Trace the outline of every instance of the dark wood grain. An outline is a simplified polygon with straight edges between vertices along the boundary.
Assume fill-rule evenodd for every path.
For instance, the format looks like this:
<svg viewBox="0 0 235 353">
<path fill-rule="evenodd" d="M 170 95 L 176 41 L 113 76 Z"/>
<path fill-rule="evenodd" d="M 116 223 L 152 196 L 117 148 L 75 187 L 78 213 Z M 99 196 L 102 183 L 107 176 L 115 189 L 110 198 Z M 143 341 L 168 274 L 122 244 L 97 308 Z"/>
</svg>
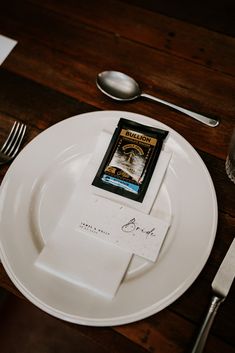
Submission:
<svg viewBox="0 0 235 353">
<path fill-rule="evenodd" d="M 218 226 L 216 238 L 211 254 L 203 270 L 190 288 L 176 301 L 159 313 L 136 323 L 110 328 L 89 327 L 63 323 L 65 332 L 68 326 L 77 333 L 70 338 L 85 347 L 81 352 L 136 352 L 189 353 L 208 306 L 211 294 L 211 282 L 235 234 L 235 186 L 228 178 L 225 171 L 225 161 L 230 136 L 235 125 L 235 48 L 234 27 L 231 22 L 233 4 L 228 0 L 224 3 L 214 2 L 200 2 L 194 3 L 191 12 L 185 1 L 175 3 L 169 0 L 163 2 L 135 0 L 121 1 L 69 0 L 65 1 L 47 0 L 30 0 L 25 1 L 5 1 L 1 4 L 0 19 L 0 33 L 18 40 L 18 44 L 0 68 L 0 144 L 2 144 L 15 119 L 27 123 L 28 127 L 23 146 L 28 143 L 41 132 L 56 123 L 75 115 L 96 110 L 125 110 L 147 115 L 168 125 L 185 137 L 196 149 L 208 169 L 214 184 L 218 202 Z M 137 79 L 144 91 L 205 115 L 219 117 L 221 122 L 217 128 L 211 129 L 162 105 L 142 100 L 126 103 L 115 102 L 101 94 L 95 86 L 96 75 L 107 68 L 124 71 Z M 205 353 L 231 353 L 235 351 L 235 307 L 234 303 L 235 289 L 234 283 L 227 299 L 218 313 L 205 348 Z M 27 311 L 50 326 L 59 321 L 49 317 L 24 299 L 24 305 L 18 310 Z M 22 299 L 22 295 L 11 282 L 2 265 L 0 265 L 0 286 Z M 13 311 L 9 310 L 9 318 L 5 311 L 6 330 L 0 328 L 0 341 L 7 345 L 7 330 L 13 323 Z M 0 168 L 0 180 L 2 180 L 9 167 L 5 165 Z M 217 13 L 217 19 L 207 16 Z"/>
<path fill-rule="evenodd" d="M 200 149 L 204 148 L 223 159 L 226 155 L 228 137 L 235 121 L 234 88 L 234 80 L 228 75 L 216 70 L 212 70 L 206 66 L 198 65 L 181 57 L 159 50 L 155 42 L 156 48 L 149 47 L 132 40 L 118 36 L 108 30 L 104 32 L 64 16 L 60 16 L 57 12 L 47 11 L 38 6 L 28 7 L 24 5 L 13 11 L 9 8 L 7 13 L 8 21 L 2 21 L 1 26 L 10 33 L 16 26 L 17 30 L 17 39 L 21 42 L 3 66 L 16 73 L 20 70 L 20 74 L 32 80 L 80 100 L 96 106 L 101 109 L 122 109 L 140 112 L 173 126 L 196 147 Z M 124 71 L 132 75 L 142 83 L 143 89 L 152 94 L 157 93 L 159 97 L 206 115 L 219 117 L 223 128 L 215 129 L 208 134 L 208 127 L 201 127 L 200 132 L 196 129 L 192 131 L 189 118 L 184 116 L 156 103 L 143 102 L 123 104 L 112 102 L 101 95 L 97 90 L 94 83 L 97 73 L 107 68 L 112 68 Z M 221 142 L 219 150 L 213 142 L 214 138 Z M 39 36 L 39 22 L 43 17 L 43 26 Z M 216 42 L 214 47 L 215 51 L 221 50 L 220 45 Z M 94 51 L 96 60 L 92 62 L 92 51 Z M 23 22 L 25 16 L 30 20 Z M 30 55 L 26 49 L 30 47 Z M 208 143 L 202 146 L 204 140 Z M 134 66 L 132 57 L 135 58 Z"/>
<path fill-rule="evenodd" d="M 104 328 L 86 328 L 73 325 L 53 318 L 35 307 L 31 304 L 10 297 L 5 308 L 1 313 L 0 322 L 1 329 L 0 333 L 1 351 L 14 353 L 20 348 L 21 352 L 26 352 L 33 351 L 38 353 L 43 352 L 54 352 L 61 353 L 65 352 L 98 353 L 107 353 L 105 352 L 122 353 L 126 352 L 135 353 L 143 353 L 147 351 L 136 345 L 123 335 L 111 330 Z M 18 330 L 22 326 L 24 330 Z M 17 334 L 17 340 L 14 338 Z M 41 321 L 44 325 L 40 325 Z M 9 336 L 11 339 L 9 343 Z"/>
<path fill-rule="evenodd" d="M 230 75 L 235 73 L 232 59 L 234 56 L 233 46 L 228 45 L 234 42 L 234 38 L 215 33 L 209 32 L 205 29 L 188 24 L 188 34 L 185 30 L 185 24 L 172 18 L 163 16 L 158 13 L 140 9 L 137 7 L 129 6 L 125 3 L 114 1 L 99 1 L 98 7 L 96 1 L 80 1 L 78 11 L 76 2 L 71 0 L 59 7 L 56 4 L 56 0 L 46 0 L 43 3 L 37 0 L 30 0 L 47 9 L 60 14 L 68 16 L 70 20 L 73 19 L 73 23 L 82 23 L 112 33 L 118 37 L 122 37 L 153 48 L 157 48 L 158 50 L 179 56 L 185 59 L 208 67 L 215 70 L 225 71 Z M 224 55 L 217 55 L 216 47 L 219 46 L 223 51 Z M 208 32 L 214 41 L 212 46 L 208 41 Z M 126 12 L 121 22 L 118 15 Z"/>
<path fill-rule="evenodd" d="M 230 35 L 235 35 L 234 18 L 235 5 L 233 0 L 226 0 L 222 2 L 219 0 L 210 0 L 190 2 L 186 0 L 175 1 L 173 0 L 158 1 L 152 0 L 147 1 L 143 0 L 124 0 L 123 2 L 132 4 L 139 7 L 164 14 L 170 17 L 172 17 L 210 29 L 216 32 L 221 32 Z"/>
</svg>

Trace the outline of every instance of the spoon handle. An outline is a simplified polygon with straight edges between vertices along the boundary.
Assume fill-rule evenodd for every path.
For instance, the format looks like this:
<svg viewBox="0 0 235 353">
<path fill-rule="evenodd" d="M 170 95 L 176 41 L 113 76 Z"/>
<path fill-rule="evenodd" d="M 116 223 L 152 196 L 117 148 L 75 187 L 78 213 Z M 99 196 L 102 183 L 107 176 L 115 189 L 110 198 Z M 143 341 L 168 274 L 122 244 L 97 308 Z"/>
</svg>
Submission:
<svg viewBox="0 0 235 353">
<path fill-rule="evenodd" d="M 219 124 L 219 120 L 213 119 L 214 118 L 209 118 L 197 113 L 191 111 L 173 104 L 163 100 L 151 95 L 145 93 L 141 93 L 141 97 L 142 97 L 146 98 L 150 100 L 156 101 L 163 104 L 173 108 L 176 110 L 181 112 L 211 127 L 215 127 Z"/>
</svg>

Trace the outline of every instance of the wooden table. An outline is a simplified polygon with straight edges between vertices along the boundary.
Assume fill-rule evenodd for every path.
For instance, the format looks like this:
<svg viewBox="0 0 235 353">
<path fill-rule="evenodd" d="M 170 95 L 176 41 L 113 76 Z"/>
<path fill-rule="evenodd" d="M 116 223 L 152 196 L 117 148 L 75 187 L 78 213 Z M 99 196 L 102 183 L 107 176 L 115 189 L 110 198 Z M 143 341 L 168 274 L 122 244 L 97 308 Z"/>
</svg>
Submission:
<svg viewBox="0 0 235 353">
<path fill-rule="evenodd" d="M 46 128 L 73 115 L 96 110 L 125 110 L 143 114 L 167 124 L 187 139 L 199 153 L 208 168 L 214 183 L 218 200 L 219 218 L 216 240 L 207 264 L 191 287 L 174 303 L 160 312 L 139 322 L 112 328 L 99 328 L 74 325 L 77 333 L 85 338 L 94 352 L 155 352 L 168 353 L 189 352 L 208 305 L 211 293 L 210 284 L 235 234 L 235 187 L 226 175 L 224 166 L 228 144 L 235 122 L 235 50 L 234 27 L 230 26 L 232 4 L 228 0 L 222 9 L 216 2 L 212 9 L 204 3 L 194 8 L 192 18 L 187 8 L 170 6 L 169 1 L 164 3 L 137 1 L 94 1 L 90 0 L 80 1 L 33 0 L 20 2 L 5 1 L 1 4 L 0 19 L 0 33 L 17 40 L 18 44 L 0 68 L 0 101 L 1 139 L 3 139 L 15 119 L 25 122 L 28 126 L 25 144 Z M 97 73 L 109 69 L 121 70 L 136 78 L 144 90 L 151 94 L 206 115 L 220 117 L 220 125 L 215 128 L 207 127 L 162 105 L 141 100 L 124 104 L 112 101 L 97 90 L 95 80 Z M 227 299 L 218 313 L 205 349 L 209 353 L 235 353 L 235 285 L 233 285 Z M 0 264 L 0 286 L 16 294 L 20 295 L 6 274 Z M 8 167 L 3 166 L 0 171 L 1 181 Z M 213 15 L 217 8 L 217 20 Z M 204 9 L 203 13 L 199 10 L 201 5 Z"/>
</svg>

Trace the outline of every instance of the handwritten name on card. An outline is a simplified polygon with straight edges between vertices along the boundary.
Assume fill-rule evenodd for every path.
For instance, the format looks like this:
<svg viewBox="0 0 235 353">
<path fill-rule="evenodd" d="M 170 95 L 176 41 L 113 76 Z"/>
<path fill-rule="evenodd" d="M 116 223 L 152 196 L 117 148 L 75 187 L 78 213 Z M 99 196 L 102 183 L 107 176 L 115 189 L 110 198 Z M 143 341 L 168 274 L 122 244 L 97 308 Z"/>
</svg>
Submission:
<svg viewBox="0 0 235 353">
<path fill-rule="evenodd" d="M 103 240 L 108 241 L 120 247 L 129 252 L 140 256 L 152 261 L 156 261 L 158 255 L 169 226 L 169 223 L 152 216 L 144 214 L 140 212 L 100 197 L 93 196 L 84 203 L 81 211 L 78 216 L 76 230 L 85 234 L 92 235 Z"/>
</svg>

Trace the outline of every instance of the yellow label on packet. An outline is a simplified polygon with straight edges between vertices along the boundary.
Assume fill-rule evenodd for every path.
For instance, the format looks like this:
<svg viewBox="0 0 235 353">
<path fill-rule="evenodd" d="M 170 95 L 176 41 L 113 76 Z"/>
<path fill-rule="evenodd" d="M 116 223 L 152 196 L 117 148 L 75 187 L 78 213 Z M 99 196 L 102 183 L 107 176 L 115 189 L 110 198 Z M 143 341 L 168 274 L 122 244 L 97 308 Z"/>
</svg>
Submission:
<svg viewBox="0 0 235 353">
<path fill-rule="evenodd" d="M 135 141 L 142 142 L 155 146 L 157 143 L 157 139 L 155 138 L 150 137 L 140 133 L 137 133 L 134 131 L 123 129 L 122 129 L 120 133 L 120 136 L 124 136 Z"/>
</svg>

